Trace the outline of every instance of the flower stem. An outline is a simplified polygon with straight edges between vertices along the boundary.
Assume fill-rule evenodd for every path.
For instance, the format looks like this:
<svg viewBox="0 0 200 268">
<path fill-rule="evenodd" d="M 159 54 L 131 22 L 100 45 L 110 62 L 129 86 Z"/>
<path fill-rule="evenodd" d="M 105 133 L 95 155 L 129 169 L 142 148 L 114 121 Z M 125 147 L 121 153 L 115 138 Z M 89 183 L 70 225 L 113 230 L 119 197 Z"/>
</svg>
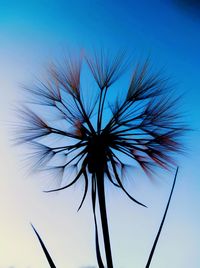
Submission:
<svg viewBox="0 0 200 268">
<path fill-rule="evenodd" d="M 104 181 L 104 177 L 103 172 L 99 171 L 101 172 L 97 172 L 96 176 L 97 182 L 97 187 L 99 204 L 100 214 L 102 227 L 104 243 L 105 253 L 106 254 L 107 268 L 113 268 L 112 256 L 111 249 L 109 233 L 107 216 L 106 207 L 105 194 Z"/>
</svg>

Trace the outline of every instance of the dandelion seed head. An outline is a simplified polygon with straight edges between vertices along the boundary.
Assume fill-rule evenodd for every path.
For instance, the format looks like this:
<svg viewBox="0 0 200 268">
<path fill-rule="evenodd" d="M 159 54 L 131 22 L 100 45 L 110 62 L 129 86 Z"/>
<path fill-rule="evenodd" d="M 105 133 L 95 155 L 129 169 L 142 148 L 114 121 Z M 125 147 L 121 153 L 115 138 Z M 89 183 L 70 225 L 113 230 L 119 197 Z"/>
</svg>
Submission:
<svg viewBox="0 0 200 268">
<path fill-rule="evenodd" d="M 64 186 L 56 190 L 64 189 L 72 185 L 83 176 L 86 184 L 101 170 L 112 184 L 120 188 L 131 198 L 122 183 L 122 179 L 126 165 L 124 158 L 132 161 L 133 166 L 137 165 L 141 167 L 148 176 L 152 176 L 156 168 L 170 169 L 177 164 L 173 154 L 183 151 L 181 137 L 186 129 L 181 119 L 181 115 L 177 107 L 179 99 L 168 91 L 168 79 L 162 77 L 161 73 L 154 73 L 149 66 L 149 61 L 137 65 L 133 71 L 131 81 L 124 98 L 113 101 L 108 99 L 107 91 L 121 76 L 127 68 L 127 62 L 124 51 L 112 58 L 102 50 L 99 54 L 95 53 L 91 56 L 84 56 L 64 58 L 64 64 L 53 64 L 48 71 L 49 78 L 38 86 L 27 90 L 37 107 L 32 110 L 28 107 L 23 108 L 19 113 L 22 122 L 18 138 L 20 142 L 32 143 L 34 150 L 32 159 L 36 163 L 34 167 L 43 168 L 49 170 L 57 170 L 61 177 L 72 167 L 76 167 L 77 172 L 73 180 Z M 83 63 L 86 69 L 91 74 L 100 89 L 95 99 L 82 93 L 84 86 L 81 78 Z M 38 111 L 43 108 L 47 108 L 48 119 L 43 118 Z M 105 124 L 102 123 L 106 114 L 106 109 L 110 109 L 110 116 Z M 58 116 L 56 121 L 52 119 L 55 112 Z M 38 106 L 43 107 L 38 110 Z M 58 161 L 62 155 L 62 160 Z"/>
</svg>

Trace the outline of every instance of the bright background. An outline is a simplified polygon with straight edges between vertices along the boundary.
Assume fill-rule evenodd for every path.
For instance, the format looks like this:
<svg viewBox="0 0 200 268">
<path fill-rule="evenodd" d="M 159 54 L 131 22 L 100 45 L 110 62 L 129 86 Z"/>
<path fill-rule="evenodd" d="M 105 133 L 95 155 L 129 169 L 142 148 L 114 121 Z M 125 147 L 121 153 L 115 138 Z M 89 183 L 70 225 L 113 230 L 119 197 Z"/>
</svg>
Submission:
<svg viewBox="0 0 200 268">
<path fill-rule="evenodd" d="M 81 184 L 69 190 L 49 195 L 42 193 L 46 186 L 44 178 L 28 174 L 21 160 L 22 148 L 13 147 L 11 127 L 15 120 L 14 106 L 21 96 L 20 83 L 31 84 L 35 76 L 43 74 L 46 64 L 68 49 L 83 47 L 87 50 L 101 46 L 111 49 L 125 48 L 133 54 L 137 60 L 142 57 L 151 55 L 153 65 L 158 68 L 165 67 L 166 73 L 172 77 L 178 93 L 184 93 L 183 108 L 187 115 L 186 120 L 195 131 L 190 132 L 185 141 L 188 149 L 187 155 L 179 158 L 180 171 L 169 213 L 152 264 L 151 268 L 200 268 L 200 215 L 199 211 L 200 197 L 199 165 L 200 161 L 200 146 L 199 141 L 200 117 L 200 6 L 197 1 L 161 1 L 157 0 L 123 1 L 98 0 L 72 1 L 35 0 L 25 1 L 0 1 L 0 148 L 0 268 L 44 268 L 48 265 L 29 223 L 33 222 L 45 242 L 58 268 L 77 268 L 89 266 L 96 267 L 96 260 L 94 246 L 94 230 L 90 197 L 78 214 L 76 210 L 80 201 L 83 188 Z M 107 188 L 107 194 L 110 228 L 115 268 L 144 268 L 172 185 L 173 174 L 162 175 L 153 183 L 139 174 L 133 174 L 137 179 L 134 183 L 127 182 L 135 196 L 149 206 L 146 210 L 132 203 L 123 195 L 111 187 Z"/>
</svg>

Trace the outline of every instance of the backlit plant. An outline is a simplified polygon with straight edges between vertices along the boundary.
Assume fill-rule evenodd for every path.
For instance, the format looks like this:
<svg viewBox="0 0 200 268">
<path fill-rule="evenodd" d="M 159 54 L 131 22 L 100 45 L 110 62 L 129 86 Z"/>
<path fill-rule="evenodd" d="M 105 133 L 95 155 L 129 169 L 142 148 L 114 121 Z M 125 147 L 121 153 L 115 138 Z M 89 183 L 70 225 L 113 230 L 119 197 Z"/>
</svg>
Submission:
<svg viewBox="0 0 200 268">
<path fill-rule="evenodd" d="M 65 58 L 62 64 L 54 64 L 48 70 L 48 80 L 39 82 L 35 86 L 25 89 L 28 94 L 27 103 L 20 111 L 20 116 L 22 121 L 18 141 L 31 145 L 32 149 L 32 154 L 31 158 L 34 162 L 34 168 L 50 172 L 54 171 L 63 179 L 62 183 L 67 180 L 69 172 L 73 169 L 75 173 L 74 178 L 63 185 L 54 189 L 47 190 L 46 192 L 53 192 L 63 190 L 73 185 L 79 180 L 84 179 L 84 192 L 79 208 L 80 209 L 89 191 L 92 201 L 94 218 L 97 261 L 100 268 L 104 267 L 99 245 L 98 228 L 96 213 L 96 202 L 99 203 L 100 214 L 106 257 L 107 267 L 113 268 L 113 264 L 109 234 L 105 194 L 105 184 L 106 180 L 123 191 L 130 199 L 141 206 L 145 206 L 131 195 L 125 187 L 122 176 L 127 164 L 125 159 L 131 160 L 133 164 L 141 167 L 148 176 L 152 176 L 157 166 L 168 170 L 175 165 L 173 154 L 182 150 L 180 138 L 184 130 L 177 108 L 177 99 L 174 95 L 174 91 L 168 86 L 168 79 L 162 78 L 161 74 L 152 72 L 148 60 L 143 64 L 137 64 L 134 68 L 128 89 L 121 92 L 120 98 L 117 89 L 114 93 L 110 94 L 109 90 L 132 65 L 125 59 L 124 52 L 112 57 L 102 51 L 91 56 L 80 55 L 79 57 L 73 57 Z M 92 75 L 97 86 L 92 86 L 88 94 L 85 93 L 83 80 L 86 73 Z M 97 89 L 95 98 L 89 96 Z M 120 82 L 117 87 L 121 87 Z"/>
</svg>

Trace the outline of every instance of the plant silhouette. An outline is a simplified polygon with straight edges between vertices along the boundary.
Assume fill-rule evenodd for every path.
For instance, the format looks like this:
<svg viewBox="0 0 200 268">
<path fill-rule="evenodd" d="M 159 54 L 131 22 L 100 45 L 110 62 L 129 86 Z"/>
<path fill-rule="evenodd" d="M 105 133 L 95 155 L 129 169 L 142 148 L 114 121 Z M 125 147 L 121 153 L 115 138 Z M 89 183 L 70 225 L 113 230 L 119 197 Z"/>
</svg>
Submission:
<svg viewBox="0 0 200 268">
<path fill-rule="evenodd" d="M 32 146 L 32 155 L 30 159 L 34 164 L 32 168 L 49 172 L 62 179 L 60 187 L 44 191 L 49 193 L 66 189 L 83 179 L 84 183 L 84 192 L 78 211 L 82 206 L 89 190 L 90 190 L 94 217 L 96 252 L 99 268 L 113 268 L 113 264 L 106 206 L 105 187 L 107 181 L 124 192 L 132 201 L 144 207 L 145 205 L 133 197 L 124 186 L 123 175 L 127 165 L 126 159 L 141 167 L 148 176 L 152 176 L 157 167 L 168 169 L 176 165 L 172 154 L 183 151 L 180 138 L 185 129 L 181 121 L 177 106 L 178 98 L 174 97 L 174 92 L 168 85 L 168 79 L 162 78 L 161 72 L 153 73 L 148 60 L 134 68 L 130 84 L 127 91 L 123 91 L 120 98 L 116 92 L 116 97 L 110 97 L 109 91 L 131 65 L 124 52 L 119 53 L 113 57 L 102 50 L 98 53 L 95 52 L 92 56 L 82 55 L 65 57 L 63 64 L 53 64 L 48 70 L 48 81 L 40 81 L 34 86 L 26 89 L 28 96 L 26 105 L 20 109 L 19 114 L 22 121 L 18 138 L 18 143 L 25 143 Z M 96 87 L 92 87 L 90 93 L 97 89 L 97 95 L 94 99 L 88 95 L 84 94 L 84 86 L 83 77 L 86 72 L 92 74 Z M 96 205 L 97 201 L 99 206 L 106 260 L 107 265 L 104 265 L 101 254 L 99 242 L 98 220 L 96 214 Z M 63 185 L 65 179 L 71 169 L 76 173 L 72 180 Z"/>
<path fill-rule="evenodd" d="M 179 168 L 177 167 L 173 182 L 169 197 L 165 210 L 163 216 L 162 220 L 160 225 L 156 236 L 151 250 L 149 255 L 147 263 L 145 267 L 145 268 L 149 268 L 151 264 L 152 259 L 157 245 L 161 232 L 164 225 L 167 214 L 171 200 L 174 190 L 174 189 L 176 182 L 178 172 Z"/>
<path fill-rule="evenodd" d="M 145 267 L 145 268 L 149 268 L 151 264 L 154 253 L 160 236 L 161 234 L 162 229 L 164 225 L 167 214 L 171 200 L 174 191 L 175 183 L 176 185 L 176 180 L 179 168 L 177 167 L 173 182 L 169 197 L 165 210 L 163 216 L 162 220 L 157 233 L 152 247 L 150 253 L 148 257 L 147 263 Z M 36 230 L 32 224 L 31 225 L 39 241 L 43 251 L 49 264 L 51 268 L 55 268 L 56 267 L 52 260 L 50 255 L 41 238 L 39 234 Z M 87 267 L 89 268 L 89 266 Z"/>
<path fill-rule="evenodd" d="M 32 227 L 38 239 L 44 253 L 49 264 L 51 268 L 56 268 L 56 267 L 46 247 L 39 234 L 33 225 L 31 224 Z"/>
</svg>

